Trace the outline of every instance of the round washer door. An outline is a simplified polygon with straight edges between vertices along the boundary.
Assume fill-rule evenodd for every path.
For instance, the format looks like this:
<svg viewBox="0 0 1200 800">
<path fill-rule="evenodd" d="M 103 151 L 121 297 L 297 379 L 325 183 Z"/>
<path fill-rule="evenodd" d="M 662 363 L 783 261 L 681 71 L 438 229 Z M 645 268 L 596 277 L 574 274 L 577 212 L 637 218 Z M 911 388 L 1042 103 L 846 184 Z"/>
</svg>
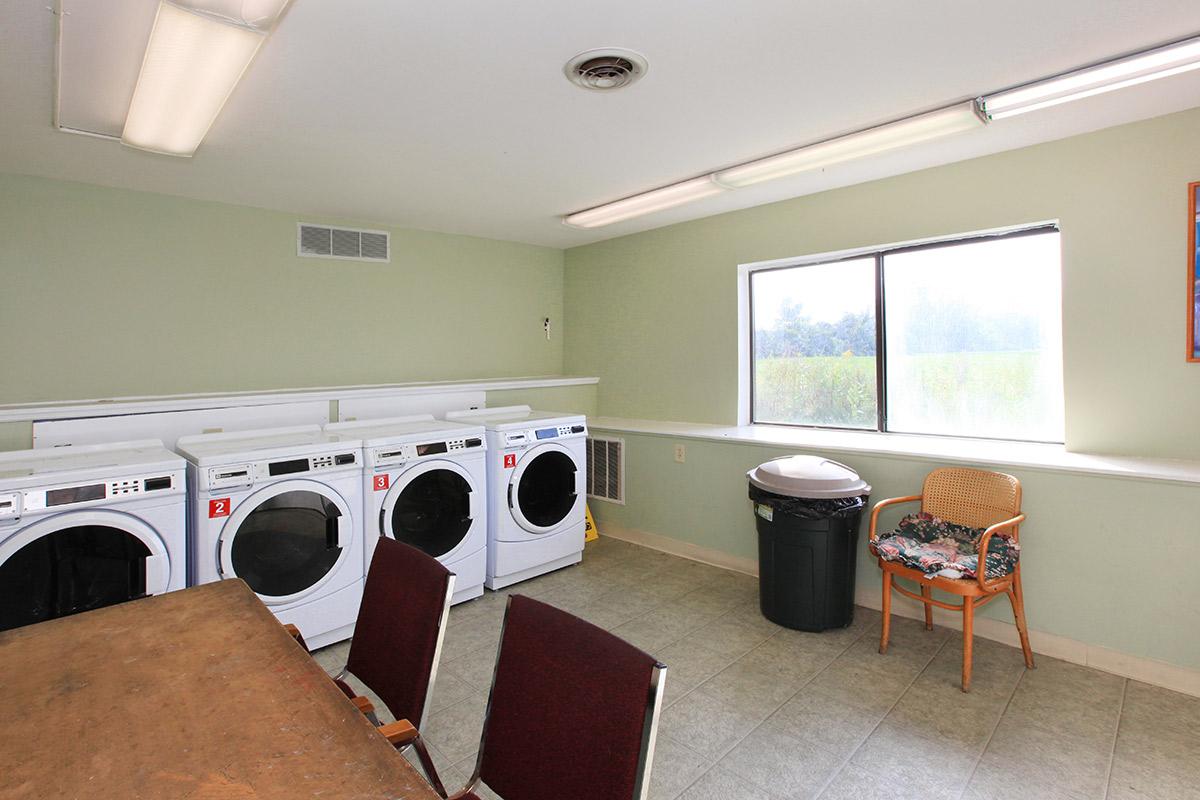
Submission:
<svg viewBox="0 0 1200 800">
<path fill-rule="evenodd" d="M 0 542 L 0 631 L 164 592 L 168 589 L 171 570 L 167 548 L 157 532 L 139 518 L 123 513 L 104 509 L 65 512 L 33 523 Z"/>
<path fill-rule="evenodd" d="M 218 556 L 222 576 L 243 578 L 267 605 L 281 605 L 301 599 L 317 590 L 334 575 L 346 558 L 352 533 L 352 514 L 345 500 L 332 487 L 309 480 L 289 480 L 268 486 L 248 496 L 238 504 L 224 525 L 218 543 Z"/>
<path fill-rule="evenodd" d="M 383 534 L 415 547 L 436 558 L 453 554 L 466 540 L 476 519 L 480 516 L 481 498 L 468 471 L 459 464 L 445 460 L 434 460 L 419 463 L 398 475 L 384 499 L 380 515 L 380 529 Z"/>
<path fill-rule="evenodd" d="M 581 503 L 585 492 L 584 475 L 567 449 L 557 443 L 545 443 L 529 450 L 520 459 L 510 479 L 508 494 L 508 503 L 513 517 L 522 528 L 532 533 L 546 533 L 561 523 Z"/>
</svg>

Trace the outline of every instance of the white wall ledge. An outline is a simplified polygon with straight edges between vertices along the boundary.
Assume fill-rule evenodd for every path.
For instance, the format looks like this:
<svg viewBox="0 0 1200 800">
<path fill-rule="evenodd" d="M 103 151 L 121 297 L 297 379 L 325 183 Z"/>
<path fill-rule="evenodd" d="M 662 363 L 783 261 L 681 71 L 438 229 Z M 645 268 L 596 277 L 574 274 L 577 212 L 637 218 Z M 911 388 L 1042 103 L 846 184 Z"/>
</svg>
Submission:
<svg viewBox="0 0 1200 800">
<path fill-rule="evenodd" d="M 382 397 L 442 393 L 559 387 L 598 384 L 597 377 L 535 376 L 434 382 L 421 382 L 293 389 L 257 392 L 207 393 L 111 398 L 20 404 L 0 405 L 0 423 L 112 416 L 130 414 L 231 407 L 268 405 L 291 402 L 334 401 L 355 398 Z"/>
<path fill-rule="evenodd" d="M 1070 452 L 1061 445 L 888 433 L 812 429 L 770 425 L 726 426 L 606 417 L 589 418 L 591 429 L 676 438 L 683 438 L 840 453 L 858 453 L 913 460 L 999 466 L 1200 485 L 1200 461 L 1098 455 Z"/>
</svg>

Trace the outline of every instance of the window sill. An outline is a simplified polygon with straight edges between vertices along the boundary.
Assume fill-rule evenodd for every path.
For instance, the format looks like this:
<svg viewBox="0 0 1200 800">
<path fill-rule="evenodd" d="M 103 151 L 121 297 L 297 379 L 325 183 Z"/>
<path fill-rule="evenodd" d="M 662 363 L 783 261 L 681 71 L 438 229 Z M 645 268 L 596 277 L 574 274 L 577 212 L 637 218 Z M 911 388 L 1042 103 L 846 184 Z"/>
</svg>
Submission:
<svg viewBox="0 0 1200 800">
<path fill-rule="evenodd" d="M 1158 459 L 1097 455 L 1070 452 L 1060 445 L 869 432 L 807 429 L 767 425 L 726 426 L 606 417 L 588 419 L 590 429 L 637 434 L 832 452 L 858 453 L 897 458 L 993 466 L 1000 466 L 1200 485 L 1200 462 L 1170 459 Z"/>
</svg>

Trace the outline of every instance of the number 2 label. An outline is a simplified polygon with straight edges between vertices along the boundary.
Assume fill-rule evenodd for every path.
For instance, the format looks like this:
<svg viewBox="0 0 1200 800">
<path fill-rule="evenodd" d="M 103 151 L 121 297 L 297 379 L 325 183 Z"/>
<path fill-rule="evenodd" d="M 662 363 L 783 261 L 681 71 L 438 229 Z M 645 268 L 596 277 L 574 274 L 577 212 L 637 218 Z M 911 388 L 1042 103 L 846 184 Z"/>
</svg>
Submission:
<svg viewBox="0 0 1200 800">
<path fill-rule="evenodd" d="M 390 484 L 390 476 L 387 474 L 373 476 L 373 491 L 382 491 L 388 489 Z"/>
<path fill-rule="evenodd" d="M 215 518 L 228 516 L 230 513 L 230 502 L 229 498 L 214 499 L 209 501 L 208 515 L 210 519 Z"/>
</svg>

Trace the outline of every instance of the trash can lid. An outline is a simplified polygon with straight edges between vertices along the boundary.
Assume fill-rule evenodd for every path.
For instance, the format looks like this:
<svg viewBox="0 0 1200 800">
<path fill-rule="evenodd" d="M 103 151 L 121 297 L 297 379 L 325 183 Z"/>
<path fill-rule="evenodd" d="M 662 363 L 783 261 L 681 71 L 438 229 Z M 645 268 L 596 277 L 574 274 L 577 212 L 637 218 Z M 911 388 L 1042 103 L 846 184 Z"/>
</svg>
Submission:
<svg viewBox="0 0 1200 800">
<path fill-rule="evenodd" d="M 761 489 L 785 496 L 820 499 L 843 498 L 869 494 L 872 488 L 851 468 L 841 463 L 817 456 L 796 455 L 777 458 L 762 464 L 746 473 L 750 482 Z"/>
</svg>

